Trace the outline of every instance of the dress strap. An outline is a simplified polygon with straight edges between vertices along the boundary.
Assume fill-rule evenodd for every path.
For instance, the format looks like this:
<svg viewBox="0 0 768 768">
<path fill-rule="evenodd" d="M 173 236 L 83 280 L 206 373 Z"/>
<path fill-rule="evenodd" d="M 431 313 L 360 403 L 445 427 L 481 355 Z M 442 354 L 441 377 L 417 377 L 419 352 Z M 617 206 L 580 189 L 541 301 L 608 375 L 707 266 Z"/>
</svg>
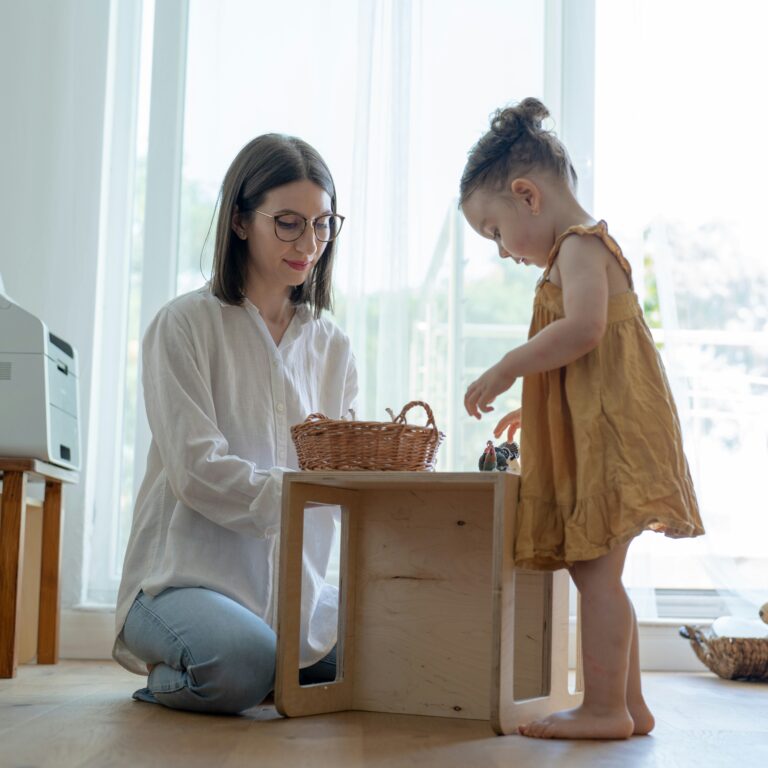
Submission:
<svg viewBox="0 0 768 768">
<path fill-rule="evenodd" d="M 607 223 L 603 220 L 592 226 L 576 225 L 569 228 L 557 238 L 548 256 L 546 267 L 541 279 L 542 282 L 548 281 L 550 272 L 559 253 L 563 241 L 572 234 L 583 235 L 593 235 L 599 237 L 616 259 L 628 278 L 631 290 L 634 290 L 631 267 L 618 244 L 607 231 Z"/>
</svg>

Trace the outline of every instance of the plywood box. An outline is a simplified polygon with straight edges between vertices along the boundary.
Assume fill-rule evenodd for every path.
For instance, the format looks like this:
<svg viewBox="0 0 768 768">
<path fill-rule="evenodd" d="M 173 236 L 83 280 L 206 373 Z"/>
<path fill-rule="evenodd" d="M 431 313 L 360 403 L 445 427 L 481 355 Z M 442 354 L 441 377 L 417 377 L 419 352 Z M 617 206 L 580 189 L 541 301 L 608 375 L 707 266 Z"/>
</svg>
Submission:
<svg viewBox="0 0 768 768">
<path fill-rule="evenodd" d="M 350 709 L 488 720 L 497 733 L 513 733 L 519 723 L 579 704 L 581 694 L 569 691 L 567 663 L 568 627 L 568 574 L 524 571 L 514 568 L 512 545 L 519 479 L 511 473 L 347 472 L 303 472 L 284 475 L 278 602 L 278 638 L 275 700 L 278 710 L 289 717 Z M 302 583 L 301 570 L 305 515 L 319 514 L 323 505 L 340 505 L 342 516 L 337 677 L 334 683 L 303 686 L 298 681 L 298 655 Z"/>
</svg>

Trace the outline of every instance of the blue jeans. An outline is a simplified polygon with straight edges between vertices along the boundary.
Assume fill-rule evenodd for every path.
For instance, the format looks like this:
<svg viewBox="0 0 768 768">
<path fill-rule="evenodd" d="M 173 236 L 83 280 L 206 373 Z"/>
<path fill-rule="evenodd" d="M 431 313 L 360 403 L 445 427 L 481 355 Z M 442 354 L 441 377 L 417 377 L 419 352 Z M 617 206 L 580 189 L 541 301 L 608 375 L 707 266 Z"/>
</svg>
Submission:
<svg viewBox="0 0 768 768">
<path fill-rule="evenodd" d="M 266 622 L 238 603 L 214 591 L 202 588 L 168 588 L 154 598 L 142 592 L 138 595 L 127 616 L 122 633 L 125 644 L 134 655 L 153 666 L 146 687 L 135 692 L 133 698 L 163 705 L 169 708 L 209 713 L 237 713 L 259 704 L 273 689 L 276 663 L 276 635 Z M 302 685 L 336 680 L 336 654 L 334 648 L 325 658 L 298 673 Z"/>
</svg>

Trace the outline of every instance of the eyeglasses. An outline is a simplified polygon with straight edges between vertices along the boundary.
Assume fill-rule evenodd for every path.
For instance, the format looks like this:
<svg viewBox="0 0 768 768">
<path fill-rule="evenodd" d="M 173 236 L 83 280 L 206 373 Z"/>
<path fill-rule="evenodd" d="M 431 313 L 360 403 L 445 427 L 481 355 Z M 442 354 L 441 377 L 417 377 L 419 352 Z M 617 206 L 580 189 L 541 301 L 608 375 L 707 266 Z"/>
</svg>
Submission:
<svg viewBox="0 0 768 768">
<path fill-rule="evenodd" d="M 255 209 L 254 212 L 273 219 L 275 234 L 278 239 L 285 242 L 292 242 L 298 240 L 304 232 L 308 223 L 312 224 L 316 239 L 321 242 L 331 242 L 337 237 L 342 227 L 345 217 L 337 214 L 325 214 L 310 220 L 297 213 L 290 213 L 274 215 Z"/>
</svg>

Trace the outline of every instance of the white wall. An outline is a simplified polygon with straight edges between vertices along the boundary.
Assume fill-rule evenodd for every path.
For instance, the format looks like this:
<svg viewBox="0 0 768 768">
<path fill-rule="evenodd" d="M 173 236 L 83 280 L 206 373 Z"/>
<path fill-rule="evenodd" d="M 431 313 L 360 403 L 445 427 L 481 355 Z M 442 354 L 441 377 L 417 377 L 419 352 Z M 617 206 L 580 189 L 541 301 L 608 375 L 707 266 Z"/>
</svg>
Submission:
<svg viewBox="0 0 768 768">
<path fill-rule="evenodd" d="M 8 295 L 42 319 L 53 332 L 74 344 L 80 354 L 80 383 L 83 450 L 83 469 L 87 464 L 89 414 L 98 256 L 100 192 L 110 0 L 0 0 L 0 268 Z M 83 471 L 79 486 L 66 488 L 62 562 L 62 607 L 78 603 L 82 586 L 81 565 L 83 561 L 87 476 Z"/>
</svg>

